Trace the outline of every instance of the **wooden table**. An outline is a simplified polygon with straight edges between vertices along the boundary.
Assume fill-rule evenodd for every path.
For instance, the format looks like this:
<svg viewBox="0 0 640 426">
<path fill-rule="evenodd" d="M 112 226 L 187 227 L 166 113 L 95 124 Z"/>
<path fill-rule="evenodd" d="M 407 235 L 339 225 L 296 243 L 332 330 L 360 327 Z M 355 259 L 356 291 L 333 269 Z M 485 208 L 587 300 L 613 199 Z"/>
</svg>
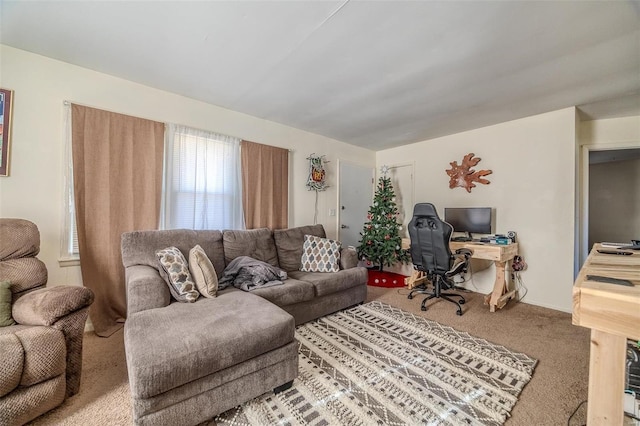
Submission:
<svg viewBox="0 0 640 426">
<path fill-rule="evenodd" d="M 516 289 L 508 290 L 506 278 L 506 268 L 508 264 L 518 253 L 518 244 L 514 243 L 506 245 L 468 242 L 455 242 L 451 241 L 450 246 L 451 250 L 454 251 L 460 248 L 466 248 L 473 251 L 472 258 L 494 261 L 496 271 L 496 275 L 492 292 L 485 296 L 485 304 L 490 305 L 490 312 L 494 312 L 498 309 L 503 308 L 509 300 L 515 297 Z"/>
<path fill-rule="evenodd" d="M 572 324 L 591 328 L 590 361 L 587 416 L 589 426 L 623 425 L 623 397 L 627 338 L 640 340 L 640 251 L 630 251 L 632 255 L 624 256 L 597 253 L 603 247 L 596 243 L 574 283 Z M 587 280 L 587 275 L 598 275 L 630 280 L 635 286 L 630 287 Z"/>
<path fill-rule="evenodd" d="M 509 300 L 515 297 L 516 289 L 508 290 L 506 278 L 506 268 L 508 264 L 518 253 L 518 244 L 514 243 L 506 245 L 470 242 L 462 242 L 450 241 L 450 248 L 452 252 L 460 248 L 469 248 L 473 253 L 471 258 L 493 261 L 496 268 L 496 275 L 492 292 L 485 296 L 485 304 L 490 305 L 490 311 L 493 312 L 504 307 Z M 418 271 L 414 271 L 414 275 L 406 281 L 410 289 L 421 282 L 426 278 L 418 273 Z M 405 245 L 403 240 L 403 247 Z"/>
</svg>

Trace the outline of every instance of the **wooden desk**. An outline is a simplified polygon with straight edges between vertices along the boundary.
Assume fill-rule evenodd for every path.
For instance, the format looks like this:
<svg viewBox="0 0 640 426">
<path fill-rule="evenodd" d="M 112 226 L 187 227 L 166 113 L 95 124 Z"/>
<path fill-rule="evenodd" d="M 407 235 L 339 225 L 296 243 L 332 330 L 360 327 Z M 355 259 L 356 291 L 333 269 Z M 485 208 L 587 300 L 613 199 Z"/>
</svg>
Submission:
<svg viewBox="0 0 640 426">
<path fill-rule="evenodd" d="M 635 251 L 629 256 L 601 254 L 596 251 L 602 246 L 596 243 L 582 268 L 573 286 L 573 324 L 591 329 L 590 360 L 587 416 L 589 426 L 623 425 L 623 397 L 627 338 L 640 340 L 640 252 Z M 586 280 L 588 275 L 599 275 L 631 280 L 634 286 L 630 287 Z"/>
<path fill-rule="evenodd" d="M 506 245 L 490 244 L 482 244 L 470 242 L 455 242 L 451 241 L 450 246 L 451 250 L 454 251 L 460 248 L 466 248 L 473 251 L 472 258 L 494 261 L 496 273 L 493 290 L 490 294 L 485 295 L 485 304 L 490 305 L 490 312 L 494 312 L 498 309 L 503 308 L 509 300 L 515 297 L 516 289 L 508 290 L 506 278 L 506 268 L 508 264 L 518 253 L 518 244 L 514 243 Z"/>
<path fill-rule="evenodd" d="M 496 275 L 492 292 L 485 296 L 485 304 L 489 304 L 491 313 L 504 307 L 509 300 L 515 297 L 516 290 L 508 290 L 505 270 L 508 264 L 518 253 L 518 244 L 514 243 L 506 245 L 473 243 L 474 242 L 462 242 L 450 241 L 450 248 L 452 252 L 460 248 L 468 248 L 473 252 L 472 258 L 494 261 L 496 269 Z M 413 275 L 408 281 L 409 289 L 423 281 L 425 277 L 416 276 L 416 270 Z M 409 247 L 410 242 L 407 238 L 406 244 L 403 240 L 403 247 Z"/>
</svg>

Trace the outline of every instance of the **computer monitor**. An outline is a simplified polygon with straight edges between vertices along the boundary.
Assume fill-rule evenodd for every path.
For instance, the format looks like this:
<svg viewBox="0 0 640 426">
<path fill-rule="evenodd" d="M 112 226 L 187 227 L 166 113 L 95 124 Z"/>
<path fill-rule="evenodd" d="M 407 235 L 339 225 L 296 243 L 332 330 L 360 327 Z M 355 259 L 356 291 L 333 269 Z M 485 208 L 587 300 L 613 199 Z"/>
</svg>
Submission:
<svg viewBox="0 0 640 426">
<path fill-rule="evenodd" d="M 445 208 L 444 217 L 445 222 L 451 224 L 455 232 L 465 232 L 467 235 L 466 239 L 471 240 L 472 238 L 472 233 L 489 234 L 492 232 L 492 209 L 489 207 L 471 207 L 467 208 Z"/>
</svg>

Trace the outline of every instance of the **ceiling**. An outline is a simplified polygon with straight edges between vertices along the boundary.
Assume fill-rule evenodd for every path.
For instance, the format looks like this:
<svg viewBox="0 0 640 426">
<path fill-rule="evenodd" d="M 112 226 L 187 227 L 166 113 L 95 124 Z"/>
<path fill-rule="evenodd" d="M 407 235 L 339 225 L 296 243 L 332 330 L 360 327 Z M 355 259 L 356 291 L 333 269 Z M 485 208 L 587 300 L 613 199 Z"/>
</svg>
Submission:
<svg viewBox="0 0 640 426">
<path fill-rule="evenodd" d="M 640 1 L 610 1 L 287 1 L 12 1 L 0 0 L 0 43 L 220 106 L 375 150 L 433 138 L 568 107 L 579 105 L 583 120 L 616 116 L 640 115 Z"/>
</svg>

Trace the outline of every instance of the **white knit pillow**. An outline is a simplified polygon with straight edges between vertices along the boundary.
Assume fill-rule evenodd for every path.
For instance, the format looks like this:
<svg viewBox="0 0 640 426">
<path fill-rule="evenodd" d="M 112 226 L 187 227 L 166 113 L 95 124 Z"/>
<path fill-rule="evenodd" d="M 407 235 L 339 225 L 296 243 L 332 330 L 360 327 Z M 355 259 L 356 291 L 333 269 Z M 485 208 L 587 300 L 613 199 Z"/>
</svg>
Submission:
<svg viewBox="0 0 640 426">
<path fill-rule="evenodd" d="M 305 235 L 304 240 L 300 271 L 309 272 L 339 272 L 341 242 L 311 235 Z"/>
<path fill-rule="evenodd" d="M 196 287 L 202 296 L 210 298 L 213 298 L 217 296 L 218 284 L 218 278 L 214 267 L 205 252 L 200 245 L 197 245 L 189 251 L 189 269 L 192 275 Z"/>
</svg>

